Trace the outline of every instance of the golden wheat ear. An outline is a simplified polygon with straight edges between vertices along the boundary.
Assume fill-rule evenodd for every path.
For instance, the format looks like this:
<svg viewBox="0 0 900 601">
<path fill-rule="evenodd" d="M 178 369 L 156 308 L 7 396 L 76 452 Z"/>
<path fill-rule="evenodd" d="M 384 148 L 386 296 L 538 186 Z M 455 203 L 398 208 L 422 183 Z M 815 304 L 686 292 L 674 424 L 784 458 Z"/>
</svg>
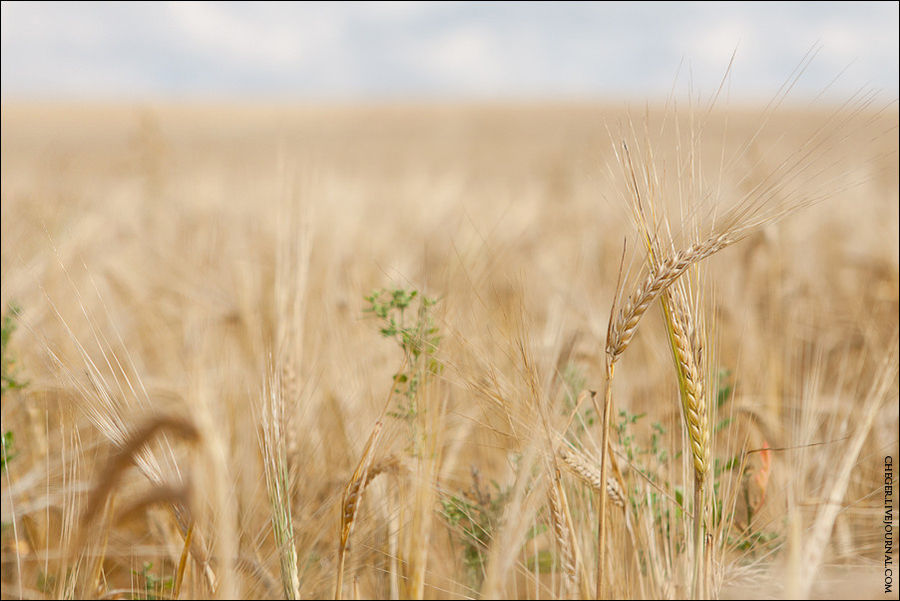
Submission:
<svg viewBox="0 0 900 601">
<path fill-rule="evenodd" d="M 356 517 L 368 479 L 368 475 L 382 431 L 383 422 L 379 419 L 375 424 L 364 449 L 360 460 L 342 495 L 340 536 L 338 550 L 337 574 L 335 588 L 335 599 L 342 599 L 344 565 L 349 547 L 349 542 Z"/>
<path fill-rule="evenodd" d="M 716 235 L 680 251 L 657 265 L 638 285 L 633 292 L 625 301 L 611 322 L 606 349 L 610 364 L 614 364 L 630 344 L 640 320 L 654 300 L 692 266 L 709 257 L 737 241 L 738 237 L 726 233 Z"/>
<path fill-rule="evenodd" d="M 603 488 L 600 470 L 582 452 L 569 448 L 561 448 L 558 452 L 559 457 L 570 472 L 596 492 L 600 492 Z M 624 487 L 616 476 L 611 475 L 606 478 L 606 492 L 613 504 L 622 509 L 626 508 Z"/>
<path fill-rule="evenodd" d="M 564 573 L 564 596 L 571 599 L 577 589 L 582 597 L 588 597 L 589 592 L 584 571 L 584 566 L 578 545 L 577 538 L 567 499 L 555 461 L 550 461 L 547 469 L 551 480 L 548 490 L 548 502 L 554 535 L 560 552 Z"/>
</svg>

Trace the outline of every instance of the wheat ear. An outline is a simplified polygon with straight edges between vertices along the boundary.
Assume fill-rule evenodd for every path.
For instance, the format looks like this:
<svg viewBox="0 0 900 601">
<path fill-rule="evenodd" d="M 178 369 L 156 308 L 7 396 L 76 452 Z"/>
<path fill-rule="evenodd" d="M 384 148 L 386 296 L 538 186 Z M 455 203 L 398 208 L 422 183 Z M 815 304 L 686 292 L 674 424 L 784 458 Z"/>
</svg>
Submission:
<svg viewBox="0 0 900 601">
<path fill-rule="evenodd" d="M 552 463 L 548 468 L 551 478 L 551 484 L 548 490 L 548 499 L 554 533 L 560 552 L 565 576 L 564 593 L 566 598 L 570 598 L 578 582 L 578 574 L 580 566 L 580 559 L 575 539 L 572 521 L 568 511 L 568 507 L 565 492 L 561 483 L 558 469 Z"/>
<path fill-rule="evenodd" d="M 579 451 L 563 447 L 557 452 L 560 458 L 570 471 L 597 492 L 603 488 L 600 470 L 595 467 L 591 461 Z M 624 509 L 626 505 L 624 490 L 618 479 L 611 475 L 606 478 L 606 492 L 611 502 L 618 507 Z"/>
<path fill-rule="evenodd" d="M 694 567 L 692 589 L 692 598 L 705 598 L 705 581 L 706 577 L 704 544 L 705 484 L 710 462 L 710 433 L 700 364 L 702 343 L 699 329 L 695 324 L 685 299 L 686 295 L 684 287 L 680 284 L 667 290 L 662 297 L 662 306 L 675 362 L 682 407 L 683 422 L 690 442 L 694 470 Z"/>
<path fill-rule="evenodd" d="M 341 508 L 341 529 L 338 550 L 338 560 L 335 590 L 335 599 L 342 599 L 343 574 L 346 557 L 349 546 L 349 540 L 368 477 L 368 472 L 372 464 L 376 447 L 382 431 L 382 421 L 378 420 L 373 428 L 359 463 L 343 493 Z"/>
<path fill-rule="evenodd" d="M 631 341 L 641 318 L 655 298 L 683 274 L 691 266 L 737 241 L 740 237 L 727 232 L 709 238 L 677 252 L 671 257 L 661 263 L 649 273 L 623 304 L 609 330 L 606 350 L 610 365 L 614 364 L 625 350 Z"/>
<path fill-rule="evenodd" d="M 677 364 L 685 427 L 690 441 L 695 475 L 702 484 L 705 480 L 709 469 L 710 457 L 710 435 L 707 410 L 704 397 L 702 372 L 698 363 L 699 353 L 699 337 L 690 335 L 690 316 L 681 303 L 677 294 L 673 294 L 666 297 L 667 313 L 673 351 Z"/>
<path fill-rule="evenodd" d="M 273 534 L 278 552 L 283 593 L 286 599 L 300 599 L 300 582 L 297 553 L 294 543 L 294 532 L 287 445 L 289 428 L 286 428 L 285 401 L 287 384 L 280 380 L 277 372 L 273 372 L 264 388 L 264 403 L 260 418 L 262 434 L 260 444 L 263 452 L 265 479 L 269 497 Z"/>
</svg>

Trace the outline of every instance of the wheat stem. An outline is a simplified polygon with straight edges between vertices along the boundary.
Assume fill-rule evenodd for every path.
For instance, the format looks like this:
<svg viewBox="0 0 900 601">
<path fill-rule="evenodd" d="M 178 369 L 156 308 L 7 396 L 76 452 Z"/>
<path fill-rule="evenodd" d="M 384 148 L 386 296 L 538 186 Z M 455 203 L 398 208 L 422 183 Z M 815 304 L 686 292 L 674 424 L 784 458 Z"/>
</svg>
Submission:
<svg viewBox="0 0 900 601">
<path fill-rule="evenodd" d="M 605 568 L 606 550 L 606 531 L 607 487 L 601 486 L 598 514 L 598 550 L 596 591 L 597 599 L 604 599 L 604 586 L 603 576 Z M 611 408 L 612 379 L 614 374 L 614 363 L 609 361 L 607 367 L 607 373 L 605 391 L 605 399 L 602 413 L 598 411 L 602 415 L 600 481 L 605 483 L 608 477 L 607 466 L 607 458 L 609 447 L 609 427 Z"/>
</svg>

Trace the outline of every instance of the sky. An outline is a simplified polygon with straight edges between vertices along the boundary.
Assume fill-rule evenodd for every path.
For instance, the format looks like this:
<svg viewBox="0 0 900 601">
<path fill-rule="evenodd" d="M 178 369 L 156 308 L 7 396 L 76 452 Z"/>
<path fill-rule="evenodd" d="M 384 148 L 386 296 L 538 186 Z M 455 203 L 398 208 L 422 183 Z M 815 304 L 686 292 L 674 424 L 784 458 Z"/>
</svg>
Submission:
<svg viewBox="0 0 900 601">
<path fill-rule="evenodd" d="M 817 54 L 792 92 L 795 97 L 847 97 L 865 86 L 896 98 L 898 91 L 898 2 L 722 3 L 415 2 L 271 3 L 258 2 L 58 3 L 3 2 L 0 94 L 5 99 L 240 98 L 333 100 L 436 99 L 527 99 L 650 98 L 664 96 L 677 84 L 714 92 L 736 50 L 728 91 L 732 98 L 771 98 L 812 48 Z"/>
</svg>

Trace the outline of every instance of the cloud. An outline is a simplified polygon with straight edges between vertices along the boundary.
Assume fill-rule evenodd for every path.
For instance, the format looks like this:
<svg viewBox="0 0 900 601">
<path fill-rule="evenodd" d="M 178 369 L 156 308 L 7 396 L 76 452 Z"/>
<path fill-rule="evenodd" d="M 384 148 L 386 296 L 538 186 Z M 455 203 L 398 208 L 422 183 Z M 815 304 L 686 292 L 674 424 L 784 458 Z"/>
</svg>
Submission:
<svg viewBox="0 0 900 601">
<path fill-rule="evenodd" d="M 417 96 L 438 97 L 546 97 L 624 95 L 648 97 L 667 93 L 683 60 L 697 89 L 715 88 L 735 47 L 739 50 L 732 80 L 732 93 L 770 95 L 781 85 L 810 48 L 818 44 L 821 51 L 794 93 L 814 96 L 848 65 L 832 92 L 846 95 L 865 83 L 895 95 L 898 90 L 898 3 L 569 3 L 359 2 L 345 3 L 48 3 L 8 2 L 2 4 L 2 96 L 215 95 L 263 96 L 282 95 L 313 98 Z"/>
</svg>

